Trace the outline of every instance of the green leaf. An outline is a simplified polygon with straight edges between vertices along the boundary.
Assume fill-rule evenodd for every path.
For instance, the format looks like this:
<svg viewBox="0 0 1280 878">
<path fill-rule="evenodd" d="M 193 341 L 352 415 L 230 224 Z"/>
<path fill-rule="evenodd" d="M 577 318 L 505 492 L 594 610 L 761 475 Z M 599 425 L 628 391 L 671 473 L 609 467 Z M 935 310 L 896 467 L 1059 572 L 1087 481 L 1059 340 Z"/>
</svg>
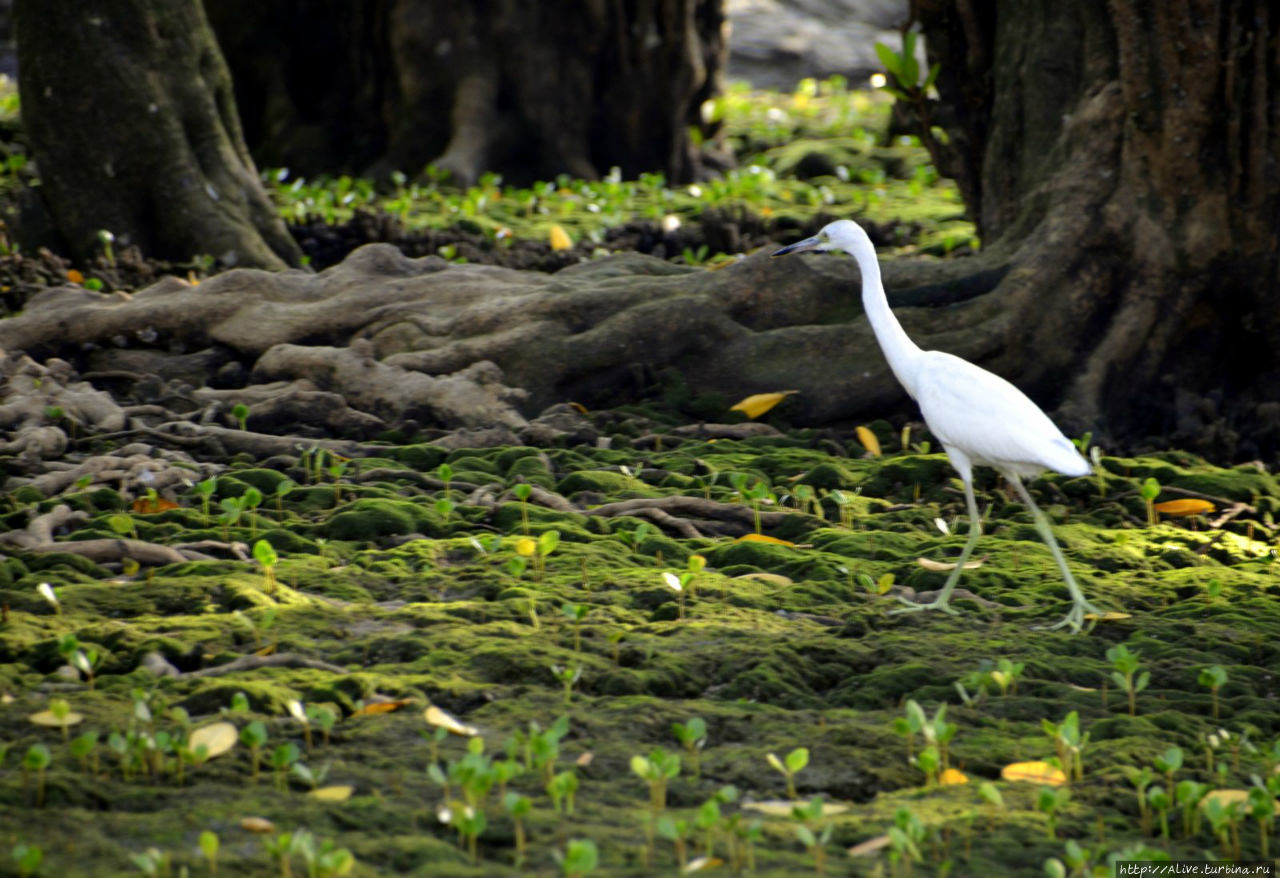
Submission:
<svg viewBox="0 0 1280 878">
<path fill-rule="evenodd" d="M 258 563 L 264 567 L 269 568 L 274 567 L 279 561 L 278 555 L 271 543 L 264 539 L 260 539 L 253 546 L 253 554 Z"/>
<path fill-rule="evenodd" d="M 901 59 L 901 74 L 899 78 L 903 85 L 910 90 L 918 85 L 919 77 L 919 66 L 915 54 L 917 35 L 915 31 L 908 31 L 903 38 L 903 49 Z"/>
<path fill-rule="evenodd" d="M 793 750 L 786 756 L 786 766 L 790 773 L 794 774 L 804 769 L 809 764 L 809 749 L 801 747 Z"/>
<path fill-rule="evenodd" d="M 876 42 L 873 46 L 877 56 L 887 72 L 897 77 L 900 70 L 901 70 L 900 57 L 894 50 L 884 43 Z"/>
<path fill-rule="evenodd" d="M 934 85 L 937 79 L 941 67 L 940 63 L 934 63 L 931 67 L 923 85 L 921 89 L 926 91 Z M 1084 446 L 1087 447 L 1089 439 L 1092 435 L 1087 433 L 1083 441 Z"/>
</svg>

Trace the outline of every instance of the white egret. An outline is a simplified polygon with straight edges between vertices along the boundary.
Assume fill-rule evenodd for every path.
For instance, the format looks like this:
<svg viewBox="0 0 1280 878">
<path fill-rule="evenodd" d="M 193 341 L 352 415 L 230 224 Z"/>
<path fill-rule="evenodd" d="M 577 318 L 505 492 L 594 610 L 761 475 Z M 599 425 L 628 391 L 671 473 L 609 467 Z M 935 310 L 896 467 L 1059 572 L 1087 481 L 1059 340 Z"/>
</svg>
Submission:
<svg viewBox="0 0 1280 878">
<path fill-rule="evenodd" d="M 920 408 L 929 429 L 940 442 L 962 481 L 971 527 L 960 557 L 939 595 L 927 604 L 899 599 L 908 606 L 897 612 L 936 609 L 955 614 L 948 601 L 980 536 L 981 522 L 972 485 L 973 465 L 990 465 L 1005 477 L 1031 512 L 1037 529 L 1053 554 L 1073 601 L 1072 610 L 1052 629 L 1067 626 L 1079 632 L 1086 612 L 1099 612 L 1082 594 L 1069 569 L 1046 517 L 1033 501 L 1021 479 L 1050 469 L 1068 476 L 1083 476 L 1092 472 L 1088 462 L 1036 404 L 1007 380 L 949 353 L 922 350 L 908 337 L 888 305 L 874 246 L 863 228 L 849 219 L 828 223 L 817 235 L 778 250 L 774 256 L 807 251 L 843 250 L 855 258 L 862 276 L 862 305 L 891 370 Z"/>
</svg>

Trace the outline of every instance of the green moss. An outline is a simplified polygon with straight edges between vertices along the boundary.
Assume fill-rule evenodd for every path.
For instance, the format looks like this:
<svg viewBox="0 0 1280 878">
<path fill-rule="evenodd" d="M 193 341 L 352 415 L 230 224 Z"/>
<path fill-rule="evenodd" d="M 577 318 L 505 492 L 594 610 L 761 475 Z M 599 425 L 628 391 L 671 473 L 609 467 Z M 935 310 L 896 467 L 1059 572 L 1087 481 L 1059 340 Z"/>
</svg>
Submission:
<svg viewBox="0 0 1280 878">
<path fill-rule="evenodd" d="M 360 499 L 330 517 L 320 530 L 326 538 L 340 540 L 369 541 L 388 536 L 413 533 L 429 526 L 430 518 L 425 508 L 411 501 L 382 499 Z"/>
</svg>

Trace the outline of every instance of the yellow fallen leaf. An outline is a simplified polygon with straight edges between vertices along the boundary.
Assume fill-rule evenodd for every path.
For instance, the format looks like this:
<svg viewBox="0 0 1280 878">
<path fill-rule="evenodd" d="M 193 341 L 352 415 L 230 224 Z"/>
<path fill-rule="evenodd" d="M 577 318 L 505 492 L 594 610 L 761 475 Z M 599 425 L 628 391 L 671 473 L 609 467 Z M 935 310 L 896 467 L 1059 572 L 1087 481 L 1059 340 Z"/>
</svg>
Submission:
<svg viewBox="0 0 1280 878">
<path fill-rule="evenodd" d="M 81 284 L 84 280 L 84 275 L 79 270 L 73 269 L 68 269 L 66 272 L 66 276 L 69 282 L 76 284 Z"/>
<path fill-rule="evenodd" d="M 549 243 L 553 251 L 561 251 L 573 248 L 573 241 L 563 227 L 557 224 L 552 226 L 549 233 Z"/>
<path fill-rule="evenodd" d="M 926 570 L 935 571 L 950 571 L 956 568 L 955 562 L 943 562 L 935 561 L 921 556 L 917 560 L 918 565 Z M 964 565 L 964 569 L 976 569 L 981 567 L 985 560 L 985 555 L 983 558 L 967 561 Z"/>
<path fill-rule="evenodd" d="M 568 405 L 580 414 L 584 415 L 588 413 L 587 407 L 579 403 L 570 401 Z"/>
<path fill-rule="evenodd" d="M 342 802 L 348 800 L 352 795 L 354 788 L 349 785 L 334 785 L 318 788 L 310 791 L 307 795 L 311 798 L 323 801 L 334 802 Z"/>
<path fill-rule="evenodd" d="M 682 870 L 682 874 L 691 874 L 712 869 L 724 864 L 722 859 L 715 857 L 700 856 L 689 860 Z"/>
<path fill-rule="evenodd" d="M 789 547 L 796 547 L 797 544 L 789 541 L 761 534 L 750 533 L 736 539 L 735 542 L 757 542 L 781 545 Z"/>
<path fill-rule="evenodd" d="M 587 767 L 594 761 L 594 753 L 590 751 L 585 751 L 575 759 L 575 765 L 578 767 Z"/>
<path fill-rule="evenodd" d="M 965 784 L 969 782 L 968 776 L 961 771 L 953 768 L 948 768 L 942 772 L 939 778 L 940 785 L 954 785 Z"/>
<path fill-rule="evenodd" d="M 1208 803 L 1212 800 L 1219 802 L 1224 807 L 1228 807 L 1233 804 L 1247 802 L 1249 794 L 1247 790 L 1241 789 L 1217 789 L 1206 793 L 1199 803 L 1199 807 L 1203 809 L 1207 807 Z M 1275 804 L 1280 811 L 1280 800 Z"/>
<path fill-rule="evenodd" d="M 1084 620 L 1089 621 L 1117 621 L 1131 618 L 1131 614 L 1115 611 L 1108 611 L 1101 613 L 1088 613 L 1083 616 Z"/>
<path fill-rule="evenodd" d="M 191 732 L 188 742 L 189 748 L 194 751 L 202 744 L 205 748 L 205 758 L 210 759 L 221 755 L 232 749 L 238 741 L 238 731 L 234 724 L 224 721 L 201 727 Z"/>
<path fill-rule="evenodd" d="M 744 803 L 741 807 L 745 810 L 751 810 L 772 817 L 791 817 L 793 808 L 804 803 L 784 800 L 768 800 Z M 824 802 L 822 816 L 834 816 L 845 812 L 849 809 L 847 805 L 836 803 Z"/>
<path fill-rule="evenodd" d="M 371 715 L 382 714 L 392 712 L 406 706 L 411 703 L 412 699 L 396 699 L 398 700 L 379 701 L 366 704 L 353 712 L 352 716 Z"/>
<path fill-rule="evenodd" d="M 464 724 L 442 709 L 432 704 L 424 712 L 424 719 L 430 725 L 445 729 L 452 734 L 465 737 L 472 737 L 477 735 L 478 731 L 475 727 Z"/>
<path fill-rule="evenodd" d="M 731 411 L 742 411 L 748 418 L 755 419 L 768 412 L 788 396 L 800 392 L 796 390 L 788 390 L 788 391 L 757 394 L 749 396 L 741 400 L 730 408 Z"/>
<path fill-rule="evenodd" d="M 1053 786 L 1057 786 L 1066 783 L 1065 774 L 1059 769 L 1043 761 L 1013 763 L 1005 766 L 1002 770 L 1002 776 L 1005 780 L 1041 783 Z"/>
<path fill-rule="evenodd" d="M 890 845 L 891 841 L 889 836 L 887 834 L 874 837 L 847 849 L 847 854 L 851 856 L 858 857 L 869 856 L 876 853 Z"/>
<path fill-rule="evenodd" d="M 254 833 L 265 834 L 274 832 L 275 826 L 271 821 L 265 818 L 251 816 L 243 818 L 240 822 L 241 828 Z"/>
<path fill-rule="evenodd" d="M 1214 503 L 1198 499 L 1179 499 L 1154 504 L 1153 509 L 1160 514 L 1172 517 L 1182 517 L 1203 514 L 1215 511 Z"/>
<path fill-rule="evenodd" d="M 857 426 L 855 432 L 859 441 L 873 457 L 880 457 L 882 453 L 879 442 L 875 434 L 868 428 L 864 426 Z"/>
<path fill-rule="evenodd" d="M 537 544 L 535 540 L 525 537 L 516 541 L 515 547 L 518 554 L 522 556 L 530 557 L 534 555 L 537 548 Z"/>
<path fill-rule="evenodd" d="M 60 717 L 56 715 L 50 710 L 42 710 L 28 716 L 28 720 L 32 723 L 40 726 L 58 728 L 76 725 L 84 720 L 83 715 L 73 711 L 69 711 L 64 715 Z"/>
<path fill-rule="evenodd" d="M 764 572 L 752 572 L 733 577 L 733 579 L 758 581 L 771 584 L 783 586 L 788 586 L 793 584 L 793 580 L 783 575 L 779 574 Z"/>
<path fill-rule="evenodd" d="M 267 656 L 275 653 L 277 648 L 277 643 L 271 643 L 254 651 L 254 655 L 261 656 Z"/>
</svg>

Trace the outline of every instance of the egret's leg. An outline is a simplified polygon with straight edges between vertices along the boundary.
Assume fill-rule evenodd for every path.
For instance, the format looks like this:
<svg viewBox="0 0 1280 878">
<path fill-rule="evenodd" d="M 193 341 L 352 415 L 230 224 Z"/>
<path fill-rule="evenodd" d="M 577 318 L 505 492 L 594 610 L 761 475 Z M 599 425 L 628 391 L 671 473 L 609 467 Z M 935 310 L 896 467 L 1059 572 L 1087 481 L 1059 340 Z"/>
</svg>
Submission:
<svg viewBox="0 0 1280 878">
<path fill-rule="evenodd" d="M 1054 536 L 1049 520 L 1033 501 L 1029 493 L 1017 475 L 1013 473 L 1004 473 L 1022 500 L 1032 512 L 1034 523 L 1042 538 L 1049 548 L 1061 572 L 1073 602 L 1072 608 L 1064 619 L 1053 625 L 1040 627 L 1050 630 L 1069 626 L 1075 634 L 1080 632 L 1086 612 L 1101 613 L 1099 609 L 1087 601 L 1075 581 L 1069 569 L 1064 556 Z"/>
<path fill-rule="evenodd" d="M 981 521 L 972 485 L 971 472 L 961 472 L 970 522 L 969 535 L 955 567 L 951 572 L 940 594 L 933 601 L 926 603 L 918 603 L 899 597 L 904 606 L 891 611 L 895 613 L 911 612 L 929 609 L 939 609 L 952 614 L 958 613 L 949 604 L 949 598 L 957 584 L 965 564 L 975 547 L 981 533 Z"/>
</svg>

